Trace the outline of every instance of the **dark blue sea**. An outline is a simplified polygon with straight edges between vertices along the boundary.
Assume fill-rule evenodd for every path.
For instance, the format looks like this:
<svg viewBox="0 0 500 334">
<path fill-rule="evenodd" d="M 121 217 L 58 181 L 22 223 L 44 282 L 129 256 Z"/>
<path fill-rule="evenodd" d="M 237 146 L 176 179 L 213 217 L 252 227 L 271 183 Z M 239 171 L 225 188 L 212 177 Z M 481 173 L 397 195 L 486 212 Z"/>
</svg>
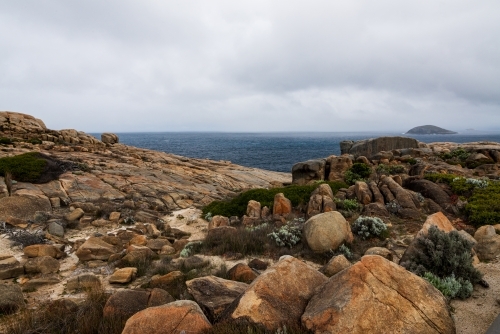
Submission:
<svg viewBox="0 0 500 334">
<path fill-rule="evenodd" d="M 180 133 L 117 133 L 121 143 L 128 145 L 176 154 L 187 157 L 198 158 L 206 158 L 214 160 L 228 160 L 236 164 L 276 171 L 289 172 L 295 163 L 315 158 L 320 158 L 340 154 L 340 148 L 339 143 L 344 140 L 358 140 L 383 136 L 403 136 L 412 137 L 425 143 L 445 141 L 461 143 L 477 141 L 491 141 L 500 142 L 500 133 L 484 133 L 476 132 L 448 135 L 409 135 L 398 133 L 379 132 L 323 133 L 234 133 L 182 132 Z M 99 139 L 101 134 L 94 134 Z"/>
</svg>

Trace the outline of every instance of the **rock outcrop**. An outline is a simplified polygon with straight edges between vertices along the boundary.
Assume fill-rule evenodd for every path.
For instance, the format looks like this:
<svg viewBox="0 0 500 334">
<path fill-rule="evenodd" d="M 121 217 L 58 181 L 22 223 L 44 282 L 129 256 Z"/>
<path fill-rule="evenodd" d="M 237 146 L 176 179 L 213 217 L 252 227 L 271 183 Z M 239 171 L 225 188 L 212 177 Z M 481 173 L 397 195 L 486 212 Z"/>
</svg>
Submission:
<svg viewBox="0 0 500 334">
<path fill-rule="evenodd" d="M 342 142 L 340 147 L 344 149 L 340 152 L 343 154 L 351 154 L 355 157 L 364 156 L 370 159 L 374 155 L 382 151 L 390 151 L 398 149 L 411 148 L 418 148 L 422 146 L 416 139 L 405 137 L 380 137 L 376 138 L 347 143 L 348 142 Z"/>
<path fill-rule="evenodd" d="M 448 308 L 446 300 L 440 292 L 425 280 L 407 271 L 403 268 L 379 256 L 370 255 L 362 257 L 361 261 L 331 278 L 311 299 L 302 317 L 302 322 L 305 327 L 317 333 L 439 333 L 455 334 L 455 325 Z"/>
</svg>

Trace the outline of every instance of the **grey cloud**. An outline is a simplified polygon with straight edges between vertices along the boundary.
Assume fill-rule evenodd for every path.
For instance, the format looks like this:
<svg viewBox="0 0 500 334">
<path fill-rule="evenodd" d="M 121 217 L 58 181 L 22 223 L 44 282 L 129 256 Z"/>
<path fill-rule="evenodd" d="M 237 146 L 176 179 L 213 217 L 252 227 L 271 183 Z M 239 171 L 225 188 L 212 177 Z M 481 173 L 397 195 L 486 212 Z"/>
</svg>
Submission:
<svg viewBox="0 0 500 334">
<path fill-rule="evenodd" d="M 232 131 L 294 131 L 405 130 L 416 125 L 433 124 L 456 129 L 470 128 L 500 129 L 500 47 L 498 41 L 500 2 L 489 0 L 474 2 L 464 0 L 407 2 L 381 1 L 256 1 L 250 2 L 216 1 L 44 1 L 0 2 L 0 108 L 29 113 L 43 119 L 52 128 L 76 128 L 88 131 L 168 131 L 195 130 Z"/>
</svg>

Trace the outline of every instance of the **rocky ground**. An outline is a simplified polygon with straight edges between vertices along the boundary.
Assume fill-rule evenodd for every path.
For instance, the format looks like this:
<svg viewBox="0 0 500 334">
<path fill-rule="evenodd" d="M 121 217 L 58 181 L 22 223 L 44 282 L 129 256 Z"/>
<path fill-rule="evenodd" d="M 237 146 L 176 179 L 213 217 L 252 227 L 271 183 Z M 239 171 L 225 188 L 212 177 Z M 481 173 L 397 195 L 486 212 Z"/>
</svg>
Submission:
<svg viewBox="0 0 500 334">
<path fill-rule="evenodd" d="M 0 137 L 17 139 L 0 146 L 0 158 L 38 151 L 53 160 L 60 172 L 48 182 L 16 182 L 0 176 L 0 311 L 7 314 L 20 308 L 36 308 L 46 302 L 62 299 L 81 304 L 86 297 L 85 289 L 97 286 L 112 294 L 103 311 L 103 317 L 124 316 L 130 319 L 123 333 L 192 331 L 205 332 L 222 319 L 242 319 L 276 332 L 285 323 L 300 324 L 310 332 L 363 333 L 413 332 L 422 333 L 484 333 L 500 311 L 500 245 L 499 226 L 487 226 L 476 231 L 459 213 L 460 203 L 445 186 L 423 179 L 424 173 L 448 173 L 471 178 L 499 179 L 500 143 L 436 143 L 427 145 L 408 139 L 384 139 L 342 144 L 344 155 L 298 163 L 290 175 L 234 165 L 229 162 L 194 159 L 121 145 L 113 134 L 103 134 L 102 141 L 75 130 L 49 131 L 42 121 L 24 114 L 0 112 Z M 449 302 L 426 281 L 397 265 L 414 243 L 416 235 L 426 235 L 432 224 L 445 232 L 457 230 L 476 244 L 476 264 L 490 287 L 475 286 L 471 298 Z M 315 184 L 320 181 L 343 181 L 355 162 L 365 163 L 373 171 L 370 179 L 336 191 L 323 183 L 312 193 L 308 205 L 294 208 L 284 194 L 277 194 L 272 208 L 263 208 L 257 201 L 250 201 L 244 217 L 214 217 L 208 222 L 199 209 L 215 200 L 230 198 L 247 189 L 278 187 L 291 184 Z M 292 248 L 264 247 L 262 254 L 253 256 L 237 253 L 213 254 L 194 250 L 204 239 L 226 242 L 242 231 L 258 231 L 259 225 L 276 230 L 294 218 L 301 217 L 302 240 Z M 364 240 L 350 230 L 359 214 L 382 218 L 389 228 L 388 238 Z M 350 261 L 337 251 L 342 244 L 349 244 L 354 254 Z M 469 152 L 466 160 L 457 162 L 458 157 L 444 154 L 460 149 Z M 12 243 L 13 239 L 22 241 L 36 237 L 39 241 L 23 248 Z M 342 206 L 346 199 L 356 202 L 360 210 L 351 211 Z M 174 320 L 167 325 L 156 320 L 165 317 Z"/>
</svg>

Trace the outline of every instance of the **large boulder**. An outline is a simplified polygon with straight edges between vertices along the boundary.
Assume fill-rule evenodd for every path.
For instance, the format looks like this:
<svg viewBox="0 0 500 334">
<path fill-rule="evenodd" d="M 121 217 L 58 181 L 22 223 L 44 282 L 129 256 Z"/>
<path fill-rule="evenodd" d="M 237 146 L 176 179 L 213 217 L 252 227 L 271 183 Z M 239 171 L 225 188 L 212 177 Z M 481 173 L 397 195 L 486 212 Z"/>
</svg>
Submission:
<svg viewBox="0 0 500 334">
<path fill-rule="evenodd" d="M 351 264 L 344 255 L 339 255 L 331 258 L 329 262 L 324 266 L 322 267 L 320 271 L 326 275 L 328 277 L 334 276 L 335 275 L 345 269 L 350 267 L 352 265 Z"/>
<path fill-rule="evenodd" d="M 355 184 L 355 188 L 354 188 L 356 196 L 358 200 L 361 204 L 366 205 L 372 202 L 373 198 L 373 195 L 371 190 L 367 183 L 362 181 L 356 181 Z"/>
<path fill-rule="evenodd" d="M 353 165 L 353 161 L 351 156 L 347 155 L 343 155 L 339 157 L 335 156 L 331 156 L 327 159 L 327 163 L 329 167 L 328 180 L 331 181 L 344 181 L 344 175 L 347 170 Z"/>
<path fill-rule="evenodd" d="M 500 255 L 500 236 L 496 232 L 494 226 L 490 225 L 484 225 L 477 229 L 474 235 L 474 239 L 478 242 L 474 247 L 474 249 L 479 259 L 483 261 L 496 259 L 495 258 Z"/>
<path fill-rule="evenodd" d="M 53 245 L 43 244 L 36 244 L 34 245 L 30 245 L 24 248 L 23 250 L 24 254 L 28 257 L 34 257 L 49 256 L 59 260 L 61 258 L 66 254 L 57 247 Z"/>
<path fill-rule="evenodd" d="M 245 283 L 249 284 L 257 278 L 258 274 L 257 272 L 256 272 L 249 266 L 243 263 L 239 263 L 235 265 L 227 272 L 227 277 L 231 280 Z"/>
<path fill-rule="evenodd" d="M 24 298 L 20 287 L 16 285 L 12 285 L 0 284 L 0 314 L 10 314 L 15 312 L 20 309 L 25 307 Z"/>
<path fill-rule="evenodd" d="M 325 176 L 326 159 L 317 159 L 315 160 L 309 160 L 304 162 L 300 162 L 296 164 L 292 167 L 292 183 L 299 185 L 305 185 L 318 180 L 324 180 Z"/>
<path fill-rule="evenodd" d="M 428 180 L 422 179 L 411 179 L 411 178 L 404 182 L 404 186 L 409 189 L 421 193 L 425 197 L 431 199 L 444 209 L 448 211 L 451 209 L 452 204 L 449 195 L 438 185 Z"/>
<path fill-rule="evenodd" d="M 382 137 L 358 141 L 356 142 L 349 148 L 348 153 L 353 155 L 356 157 L 361 156 L 365 156 L 371 159 L 376 153 L 383 151 L 390 151 L 398 149 L 409 148 L 419 148 L 419 143 L 416 139 L 405 137 L 396 136 L 394 137 Z"/>
<path fill-rule="evenodd" d="M 283 193 L 279 193 L 274 196 L 273 212 L 273 216 L 277 216 L 287 218 L 292 211 L 292 205 L 291 201 L 287 198 L 285 197 Z"/>
<path fill-rule="evenodd" d="M 209 320 L 213 321 L 217 320 L 221 313 L 238 297 L 248 288 L 248 284 L 224 279 L 214 276 L 204 276 L 206 277 L 197 278 L 187 281 L 186 283 L 188 291 L 193 297 L 195 301 L 199 304 L 208 316 Z"/>
<path fill-rule="evenodd" d="M 111 144 L 109 145 L 115 144 L 119 142 L 119 139 L 117 135 L 113 133 L 102 133 L 101 136 L 101 141 L 106 144 Z"/>
<path fill-rule="evenodd" d="M 59 271 L 60 265 L 59 261 L 49 256 L 38 257 L 29 259 L 24 265 L 25 272 L 29 274 L 35 274 L 39 273 L 44 274 L 55 273 Z"/>
<path fill-rule="evenodd" d="M 345 242 L 349 243 L 353 241 L 353 237 L 349 223 L 345 219 L 339 212 L 335 211 L 327 212 L 312 217 L 304 224 L 303 234 L 310 248 L 315 252 L 319 253 L 337 249 L 342 244 Z"/>
<path fill-rule="evenodd" d="M 15 257 L 11 256 L 1 256 L 0 254 L 0 280 L 2 280 L 12 278 L 16 278 L 24 274 L 24 267 Z"/>
<path fill-rule="evenodd" d="M 15 218 L 25 220 L 31 220 L 34 216 L 37 211 L 48 212 L 52 212 L 52 207 L 50 202 L 48 198 L 44 198 L 28 196 L 13 196 L 7 197 L 0 198 L 0 221 L 5 221 L 12 217 Z"/>
<path fill-rule="evenodd" d="M 128 319 L 121 334 L 136 334 L 185 333 L 195 334 L 204 332 L 212 327 L 200 308 L 195 302 L 187 300 L 180 300 L 165 305 L 148 308 L 137 313 Z"/>
<path fill-rule="evenodd" d="M 98 237 L 90 237 L 80 246 L 76 252 L 77 257 L 82 261 L 99 260 L 108 260 L 110 256 L 114 254 L 118 251 L 116 246 L 110 244 L 104 241 Z"/>
<path fill-rule="evenodd" d="M 413 274 L 401 267 L 379 256 L 370 255 L 362 257 L 358 263 L 334 276 L 314 294 L 302 316 L 302 323 L 308 329 L 316 333 L 372 333 L 376 334 L 395 333 L 455 333 L 455 325 L 448 308 L 446 298 L 427 281 Z"/>
<path fill-rule="evenodd" d="M 298 323 L 308 301 L 313 294 L 316 288 L 326 282 L 327 278 L 317 270 L 299 260 L 289 256 L 284 256 L 279 262 L 272 266 L 259 276 L 238 299 L 237 298 L 224 313 L 224 317 L 249 322 L 264 327 L 268 330 L 274 331 L 280 327 L 283 323 Z"/>
<path fill-rule="evenodd" d="M 403 208 L 408 209 L 417 210 L 415 203 L 412 198 L 412 195 L 392 178 L 387 176 L 381 176 L 381 184 L 386 186 L 390 190 L 394 197 L 401 206 Z"/>
</svg>

